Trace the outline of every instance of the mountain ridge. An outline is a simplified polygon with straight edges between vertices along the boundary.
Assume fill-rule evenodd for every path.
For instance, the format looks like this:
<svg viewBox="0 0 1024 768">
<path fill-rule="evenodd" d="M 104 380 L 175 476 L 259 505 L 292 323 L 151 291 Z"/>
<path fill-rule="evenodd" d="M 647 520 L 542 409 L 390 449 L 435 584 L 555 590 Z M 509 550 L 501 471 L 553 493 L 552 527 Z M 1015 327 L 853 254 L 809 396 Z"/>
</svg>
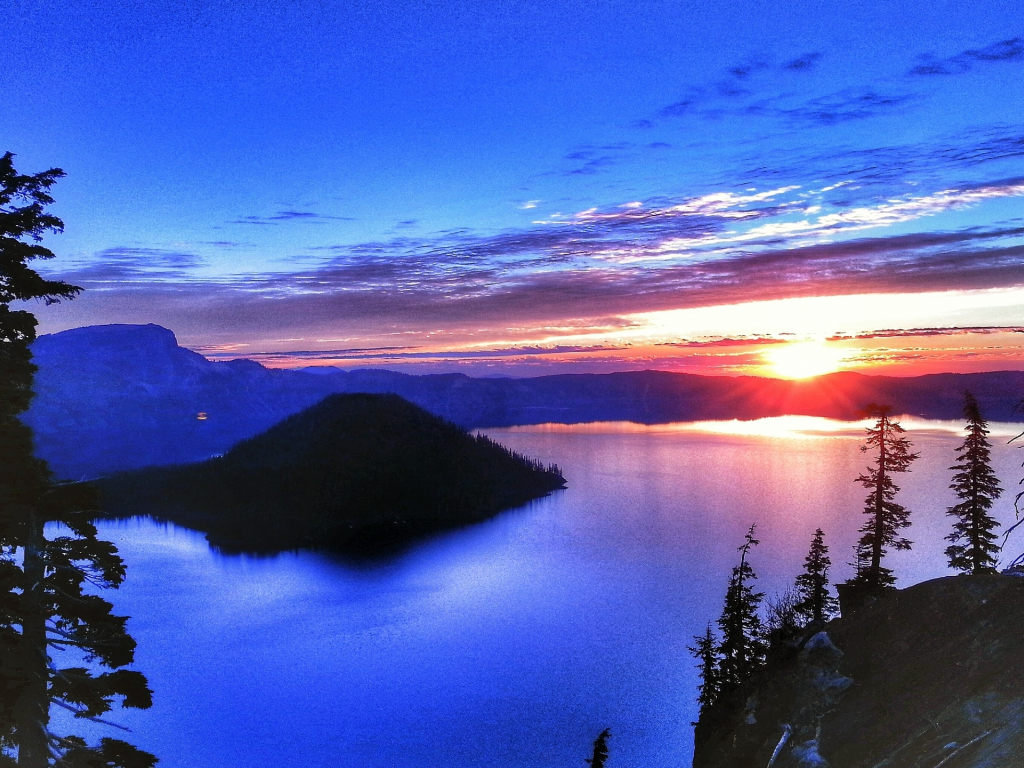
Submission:
<svg viewBox="0 0 1024 768">
<path fill-rule="evenodd" d="M 464 428 L 491 428 L 551 422 L 631 421 L 648 424 L 698 420 L 745 419 L 794 414 L 852 420 L 867 402 L 887 402 L 898 412 L 928 418 L 959 419 L 964 388 L 972 389 L 990 421 L 1021 419 L 1012 409 L 1024 394 L 1024 371 L 889 377 L 843 372 L 797 381 L 751 377 L 719 377 L 651 370 L 600 374 L 557 374 L 532 378 L 473 378 L 460 373 L 413 375 L 379 369 L 323 372 L 271 369 L 249 359 L 215 362 L 178 345 L 172 331 L 157 325 L 112 325 L 79 328 L 40 337 L 34 345 L 37 396 L 24 419 L 35 430 L 38 452 L 62 478 L 81 479 L 144 466 L 198 461 L 215 455 L 333 393 L 394 393 Z"/>
</svg>

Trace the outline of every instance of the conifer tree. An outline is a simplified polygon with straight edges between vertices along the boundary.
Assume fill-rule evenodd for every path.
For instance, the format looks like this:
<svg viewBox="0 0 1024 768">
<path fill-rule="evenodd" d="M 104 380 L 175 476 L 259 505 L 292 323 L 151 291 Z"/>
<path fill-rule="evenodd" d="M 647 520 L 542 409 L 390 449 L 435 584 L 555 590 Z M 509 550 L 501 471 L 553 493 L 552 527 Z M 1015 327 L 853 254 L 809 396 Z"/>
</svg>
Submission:
<svg viewBox="0 0 1024 768">
<path fill-rule="evenodd" d="M 718 642 L 709 621 L 705 634 L 693 636 L 694 646 L 688 646 L 689 652 L 697 659 L 700 681 L 698 688 L 699 720 L 703 720 L 718 702 L 720 691 L 718 672 L 720 660 L 718 654 Z M 690 724 L 697 726 L 696 722 Z"/>
<path fill-rule="evenodd" d="M 766 651 L 761 622 L 758 612 L 764 594 L 753 590 L 752 583 L 757 577 L 747 559 L 750 549 L 760 543 L 754 536 L 756 524 L 751 526 L 738 550 L 741 554 L 740 563 L 733 568 L 728 587 L 722 614 L 717 623 L 723 636 L 718 651 L 720 658 L 718 676 L 719 689 L 722 694 L 729 692 L 749 678 L 763 665 Z"/>
<path fill-rule="evenodd" d="M 608 756 L 607 741 L 610 735 L 610 730 L 605 728 L 598 736 L 593 745 L 593 756 L 585 761 L 593 768 L 604 768 Z"/>
<path fill-rule="evenodd" d="M 58 765 L 74 768 L 150 768 L 156 758 L 125 742 L 107 737 L 91 747 L 81 737 L 56 734 L 50 728 L 51 705 L 70 710 L 79 718 L 98 720 L 119 697 L 123 707 L 149 707 L 151 694 L 141 673 L 122 669 L 133 661 L 135 643 L 125 630 L 125 618 L 111 615 L 111 603 L 90 592 L 92 588 L 118 587 L 124 576 L 124 566 L 112 544 L 99 540 L 90 518 L 96 506 L 88 488 L 53 482 L 46 464 L 34 456 L 31 432 L 18 417 L 30 404 L 33 373 L 30 345 L 35 338 L 36 319 L 29 311 L 11 309 L 11 302 L 37 300 L 49 303 L 74 297 L 80 289 L 62 282 L 44 279 L 28 265 L 31 260 L 53 258 L 53 253 L 39 243 L 46 232 L 62 232 L 62 221 L 44 210 L 53 201 L 48 190 L 64 173 L 57 168 L 30 176 L 16 173 L 11 152 L 0 158 L 0 693 L 0 764 L 36 768 Z M 68 650 L 80 663 L 62 667 L 53 651 Z M 61 524 L 56 533 L 47 539 L 46 523 Z"/>
<path fill-rule="evenodd" d="M 945 538 L 952 543 L 945 551 L 951 568 L 971 574 L 994 573 L 999 548 L 995 531 L 999 524 L 989 513 L 993 503 L 1002 493 L 1002 488 L 991 466 L 991 447 L 987 437 L 989 431 L 973 393 L 966 391 L 964 395 L 964 416 L 967 421 L 967 435 L 963 443 L 957 450 L 959 457 L 957 463 L 951 468 L 955 473 L 950 487 L 961 501 L 948 509 L 947 514 L 956 518 L 952 533 Z"/>
<path fill-rule="evenodd" d="M 857 574 L 850 583 L 876 590 L 894 587 L 895 578 L 891 570 L 882 566 L 882 561 L 889 547 L 899 550 L 909 550 L 912 543 L 898 533 L 909 526 L 909 511 L 894 500 L 900 488 L 893 481 L 892 475 L 909 471 L 909 466 L 919 455 L 910 451 L 911 443 L 904 435 L 905 431 L 899 423 L 891 418 L 891 406 L 870 404 L 865 409 L 865 415 L 876 420 L 874 426 L 866 429 L 867 437 L 861 451 L 873 453 L 874 458 L 866 473 L 861 475 L 856 480 L 870 491 L 865 501 L 864 513 L 869 519 L 859 531 L 862 535 L 857 544 Z"/>
<path fill-rule="evenodd" d="M 822 529 L 818 528 L 813 536 L 809 551 L 805 561 L 804 572 L 796 577 L 796 586 L 798 601 L 795 607 L 798 614 L 807 622 L 820 622 L 830 620 L 838 610 L 838 601 L 831 595 L 828 577 L 831 564 Z"/>
</svg>

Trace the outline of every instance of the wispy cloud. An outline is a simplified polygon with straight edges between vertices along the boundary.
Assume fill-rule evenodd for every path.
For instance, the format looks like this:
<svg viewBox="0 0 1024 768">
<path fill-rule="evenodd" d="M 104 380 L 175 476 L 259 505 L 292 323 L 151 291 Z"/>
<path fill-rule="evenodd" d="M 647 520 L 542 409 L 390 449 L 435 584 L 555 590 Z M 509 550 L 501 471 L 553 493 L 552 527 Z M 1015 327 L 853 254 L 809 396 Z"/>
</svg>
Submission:
<svg viewBox="0 0 1024 768">
<path fill-rule="evenodd" d="M 319 223 L 329 221 L 355 221 L 352 217 L 339 216 L 323 214 L 310 211 L 281 210 L 276 213 L 268 216 L 248 215 L 239 217 L 229 222 L 230 224 L 264 225 L 273 226 L 289 222 L 296 222 Z"/>
<path fill-rule="evenodd" d="M 888 77 L 878 77 L 838 90 L 829 90 L 827 82 L 807 77 L 818 69 L 824 60 L 822 52 L 810 52 L 783 63 L 777 63 L 762 59 L 751 60 L 725 68 L 718 79 L 686 87 L 677 100 L 661 108 L 654 116 L 634 122 L 635 127 L 652 128 L 660 121 L 688 118 L 716 121 L 726 117 L 771 119 L 795 126 L 832 126 L 905 112 L 930 97 L 919 88 L 921 77 L 955 75 L 969 72 L 981 66 L 1024 62 L 1024 37 L 1017 36 L 942 58 L 927 53 L 918 57 L 918 63 L 904 73 L 896 69 Z"/>
<path fill-rule="evenodd" d="M 937 58 L 932 55 L 919 56 L 919 63 L 908 72 L 912 76 L 944 76 L 968 73 L 980 65 L 1007 63 L 1024 63 L 1024 37 L 1018 36 L 990 44 L 980 48 L 968 49 L 948 58 Z"/>
<path fill-rule="evenodd" d="M 65 263 L 61 272 L 69 281 L 92 285 L 109 283 L 123 285 L 128 283 L 155 281 L 169 283 L 190 281 L 196 270 L 205 265 L 205 259 L 193 253 L 167 249 L 139 247 L 117 247 L 103 250 L 87 261 L 77 263 L 73 260 Z"/>
<path fill-rule="evenodd" d="M 1024 334 L 1024 327 L 1018 326 L 985 326 L 978 327 L 913 328 L 909 329 L 886 329 L 857 334 L 837 334 L 828 338 L 829 341 L 906 338 L 933 337 L 944 337 L 970 335 Z"/>
</svg>

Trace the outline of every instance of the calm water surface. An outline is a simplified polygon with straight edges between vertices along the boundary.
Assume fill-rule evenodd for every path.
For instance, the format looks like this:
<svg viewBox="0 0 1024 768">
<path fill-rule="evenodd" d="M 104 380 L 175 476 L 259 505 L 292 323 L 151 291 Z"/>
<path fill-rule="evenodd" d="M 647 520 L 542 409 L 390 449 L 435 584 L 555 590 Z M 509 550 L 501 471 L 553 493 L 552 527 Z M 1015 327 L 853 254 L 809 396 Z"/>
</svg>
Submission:
<svg viewBox="0 0 1024 768">
<path fill-rule="evenodd" d="M 152 710 L 120 715 L 136 743 L 158 755 L 164 768 L 252 768 L 258 766 L 411 768 L 580 766 L 599 730 L 612 728 L 610 766 L 653 768 L 690 765 L 696 677 L 686 645 L 717 613 L 743 531 L 756 520 L 762 543 L 751 559 L 768 594 L 784 587 L 799 570 L 812 533 L 820 524 L 831 546 L 836 577 L 845 579 L 865 491 L 851 481 L 865 467 L 860 427 L 801 417 L 756 422 L 650 427 L 622 424 L 514 428 L 487 433 L 518 451 L 562 466 L 569 489 L 480 525 L 441 536 L 384 561 L 362 564 L 311 552 L 259 558 L 216 555 L 198 533 L 141 520 L 103 524 L 102 535 L 116 542 L 128 564 L 128 581 L 113 597 L 139 644 L 137 663 L 156 691 Z M 944 574 L 949 476 L 960 424 L 903 421 L 922 456 L 903 480 L 902 501 L 912 510 L 914 551 L 889 558 L 903 585 Z M 1024 452 L 1004 446 L 1013 425 L 994 425 L 995 467 L 1011 493 L 997 510 L 1001 520 L 1013 519 L 1012 500 Z"/>
</svg>

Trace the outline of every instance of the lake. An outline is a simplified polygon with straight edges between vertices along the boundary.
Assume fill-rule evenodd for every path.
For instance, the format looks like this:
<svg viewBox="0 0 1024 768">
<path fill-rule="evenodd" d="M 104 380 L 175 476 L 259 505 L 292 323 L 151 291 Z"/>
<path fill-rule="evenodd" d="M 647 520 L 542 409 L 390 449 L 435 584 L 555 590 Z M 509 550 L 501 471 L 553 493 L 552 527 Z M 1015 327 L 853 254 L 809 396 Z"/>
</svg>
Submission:
<svg viewBox="0 0 1024 768">
<path fill-rule="evenodd" d="M 358 768 L 547 768 L 581 766 L 599 730 L 611 728 L 609 767 L 666 768 L 690 765 L 697 680 L 687 645 L 717 615 L 744 530 L 755 521 L 761 543 L 750 558 L 768 595 L 784 588 L 799 571 L 815 527 L 824 527 L 838 581 L 847 577 L 865 492 L 853 479 L 865 468 L 861 425 L 787 416 L 763 421 L 647 426 L 629 424 L 547 425 L 486 431 L 515 450 L 562 467 L 569 489 L 476 526 L 440 535 L 384 560 L 362 562 L 311 552 L 261 558 L 217 555 L 197 533 L 144 520 L 103 523 L 100 535 L 115 542 L 128 563 L 128 580 L 112 597 L 139 643 L 136 667 L 148 676 L 155 695 L 153 709 L 116 715 L 134 731 L 129 740 L 158 755 L 164 768 L 345 767 Z M 902 586 L 947 573 L 944 555 L 951 464 L 962 435 L 960 423 L 903 420 L 921 458 L 903 478 L 901 500 L 912 512 L 914 550 L 888 557 Z M 993 425 L 994 465 L 1007 490 L 996 516 L 1010 522 L 1024 453 L 1005 444 L 1018 425 Z M 1024 550 L 1024 537 L 1009 549 Z"/>
</svg>

